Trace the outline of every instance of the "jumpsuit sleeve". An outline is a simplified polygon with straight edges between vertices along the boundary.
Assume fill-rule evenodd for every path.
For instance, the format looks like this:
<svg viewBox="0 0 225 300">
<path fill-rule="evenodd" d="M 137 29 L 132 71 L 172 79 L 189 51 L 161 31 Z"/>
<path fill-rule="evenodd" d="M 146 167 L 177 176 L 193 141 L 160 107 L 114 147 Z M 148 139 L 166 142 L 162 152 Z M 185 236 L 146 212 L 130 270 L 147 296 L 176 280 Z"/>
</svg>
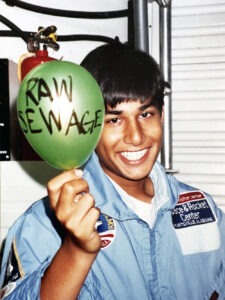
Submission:
<svg viewBox="0 0 225 300">
<path fill-rule="evenodd" d="M 30 274 L 29 274 L 22 279 L 16 280 L 18 281 L 6 283 L 6 285 L 1 289 L 0 294 L 0 299 L 9 300 L 21 299 L 28 300 L 39 300 L 40 291 L 41 279 L 45 270 L 49 264 L 50 263 L 48 260 L 45 262 L 38 268 Z"/>
<path fill-rule="evenodd" d="M 13 299 L 34 300 L 39 299 L 40 283 L 45 270 L 51 262 L 61 244 L 61 239 L 54 216 L 48 213 L 42 202 L 38 202 L 25 212 L 13 225 L 10 229 L 7 235 L 4 248 L 1 270 L 0 285 L 0 299 Z"/>
<path fill-rule="evenodd" d="M 220 214 L 221 220 L 219 226 L 221 234 L 221 260 L 222 260 L 220 268 L 217 273 L 215 282 L 216 284 L 215 289 L 218 293 L 219 295 L 219 299 L 225 299 L 225 215 L 223 212 L 219 211 L 219 216 Z"/>
<path fill-rule="evenodd" d="M 217 254 L 217 258 L 219 262 L 219 267 L 217 271 L 214 279 L 210 284 L 209 288 L 210 292 L 207 293 L 208 297 L 207 299 L 225 299 L 225 215 L 223 211 L 219 208 L 213 200 L 212 201 L 211 203 L 217 216 L 218 222 L 218 226 L 220 234 L 220 248 Z M 213 289 L 214 291 L 218 298 L 213 298 L 212 291 Z M 209 297 L 210 295 L 212 298 Z"/>
</svg>

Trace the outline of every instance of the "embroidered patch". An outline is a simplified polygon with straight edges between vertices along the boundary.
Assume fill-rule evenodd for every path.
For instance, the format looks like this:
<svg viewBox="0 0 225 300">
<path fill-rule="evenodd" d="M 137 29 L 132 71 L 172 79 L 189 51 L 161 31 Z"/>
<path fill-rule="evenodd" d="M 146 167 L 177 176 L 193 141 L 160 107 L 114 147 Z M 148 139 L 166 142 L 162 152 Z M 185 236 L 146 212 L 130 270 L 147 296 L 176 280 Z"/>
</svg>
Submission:
<svg viewBox="0 0 225 300">
<path fill-rule="evenodd" d="M 17 251 L 16 244 L 15 240 L 14 240 L 11 247 L 9 254 L 5 276 L 3 286 L 9 285 L 8 284 L 16 281 L 24 276 L 23 270 L 22 269 Z"/>
<path fill-rule="evenodd" d="M 109 246 L 113 241 L 115 238 L 115 231 L 116 233 L 115 226 L 115 222 L 112 217 L 102 213 L 100 216 L 98 221 L 101 222 L 100 225 L 98 225 L 97 229 L 101 238 L 101 242 L 102 244 L 101 248 L 105 248 Z"/>
<path fill-rule="evenodd" d="M 4 288 L 0 290 L 0 299 L 2 299 L 2 300 L 6 297 L 16 288 L 16 283 L 14 282 L 12 282 L 10 283 L 4 287 Z"/>
<path fill-rule="evenodd" d="M 175 232 L 183 254 L 188 255 L 198 253 L 213 251 L 219 248 L 221 244 L 220 233 L 218 228 L 217 219 L 215 214 L 210 205 L 203 192 L 199 191 L 191 191 L 179 195 L 178 203 L 172 211 L 172 220 Z"/>
<path fill-rule="evenodd" d="M 204 194 L 200 191 L 195 191 L 191 192 L 180 194 L 178 203 L 172 211 L 172 220 L 174 228 L 177 229 L 185 228 L 191 226 L 199 225 L 214 222 L 216 221 L 214 214 Z"/>
</svg>

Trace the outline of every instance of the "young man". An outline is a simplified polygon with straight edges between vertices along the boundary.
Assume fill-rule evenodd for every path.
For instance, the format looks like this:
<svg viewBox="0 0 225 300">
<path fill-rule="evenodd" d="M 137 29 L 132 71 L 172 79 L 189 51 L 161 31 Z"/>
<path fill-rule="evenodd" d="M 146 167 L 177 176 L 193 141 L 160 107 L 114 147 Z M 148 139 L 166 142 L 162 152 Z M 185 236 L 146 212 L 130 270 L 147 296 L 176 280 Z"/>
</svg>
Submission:
<svg viewBox="0 0 225 300">
<path fill-rule="evenodd" d="M 150 56 L 120 43 L 117 42 L 94 49 L 85 59 L 82 64 L 96 79 L 102 90 L 105 101 L 106 112 L 103 131 L 98 146 L 83 169 L 64 172 L 51 180 L 48 184 L 48 197 L 34 204 L 11 228 L 7 238 L 1 276 L 3 299 L 57 299 L 136 300 L 159 299 L 174 300 L 225 299 L 225 216 L 216 205 L 210 195 L 177 181 L 173 176 L 166 174 L 162 166 L 156 161 L 161 147 L 163 128 L 163 102 L 164 80 L 157 64 Z"/>
</svg>

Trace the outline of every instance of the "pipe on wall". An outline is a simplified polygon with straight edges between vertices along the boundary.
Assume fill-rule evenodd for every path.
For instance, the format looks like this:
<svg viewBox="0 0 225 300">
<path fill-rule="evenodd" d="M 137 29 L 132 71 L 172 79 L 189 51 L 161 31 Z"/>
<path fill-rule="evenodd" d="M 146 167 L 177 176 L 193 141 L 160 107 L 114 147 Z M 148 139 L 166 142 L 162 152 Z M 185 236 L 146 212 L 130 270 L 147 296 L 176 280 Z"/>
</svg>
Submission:
<svg viewBox="0 0 225 300">
<path fill-rule="evenodd" d="M 173 155 L 172 150 L 173 152 L 172 139 L 172 108 L 171 85 L 171 1 L 166 1 L 166 3 L 162 3 L 159 8 L 159 20 L 160 26 L 159 30 L 160 34 L 160 66 L 162 71 L 164 75 L 165 80 L 169 85 L 165 88 L 164 99 L 164 135 L 162 148 L 161 155 L 161 161 L 167 172 L 174 173 L 173 166 Z"/>
<path fill-rule="evenodd" d="M 160 66 L 167 84 L 165 88 L 164 99 L 165 104 L 164 107 L 164 132 L 163 143 L 161 153 L 161 163 L 165 168 L 167 172 L 173 172 L 172 137 L 172 110 L 171 87 L 171 0 L 155 0 L 159 6 L 159 30 L 160 38 L 159 36 L 160 44 Z M 134 31 L 135 39 L 135 47 L 148 53 L 149 53 L 149 44 L 148 21 L 148 1 L 144 0 L 133 0 Z"/>
<path fill-rule="evenodd" d="M 138 49 L 146 52 L 149 53 L 149 43 L 148 22 L 148 10 L 147 1 L 145 0 L 133 0 L 133 7 L 134 27 L 134 31 L 135 47 Z"/>
</svg>

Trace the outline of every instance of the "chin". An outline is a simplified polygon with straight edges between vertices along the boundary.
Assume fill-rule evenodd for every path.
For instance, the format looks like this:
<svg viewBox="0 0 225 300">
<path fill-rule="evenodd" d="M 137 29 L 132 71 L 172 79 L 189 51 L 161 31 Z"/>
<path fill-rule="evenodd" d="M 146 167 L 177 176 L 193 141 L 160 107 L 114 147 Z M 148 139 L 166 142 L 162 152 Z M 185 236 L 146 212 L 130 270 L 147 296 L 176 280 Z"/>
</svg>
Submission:
<svg viewBox="0 0 225 300">
<path fill-rule="evenodd" d="M 142 173 L 132 174 L 132 175 L 131 177 L 129 173 L 127 176 L 123 176 L 130 180 L 135 181 L 137 181 L 142 180 L 148 177 L 150 172 L 149 170 L 148 172 Z"/>
</svg>

